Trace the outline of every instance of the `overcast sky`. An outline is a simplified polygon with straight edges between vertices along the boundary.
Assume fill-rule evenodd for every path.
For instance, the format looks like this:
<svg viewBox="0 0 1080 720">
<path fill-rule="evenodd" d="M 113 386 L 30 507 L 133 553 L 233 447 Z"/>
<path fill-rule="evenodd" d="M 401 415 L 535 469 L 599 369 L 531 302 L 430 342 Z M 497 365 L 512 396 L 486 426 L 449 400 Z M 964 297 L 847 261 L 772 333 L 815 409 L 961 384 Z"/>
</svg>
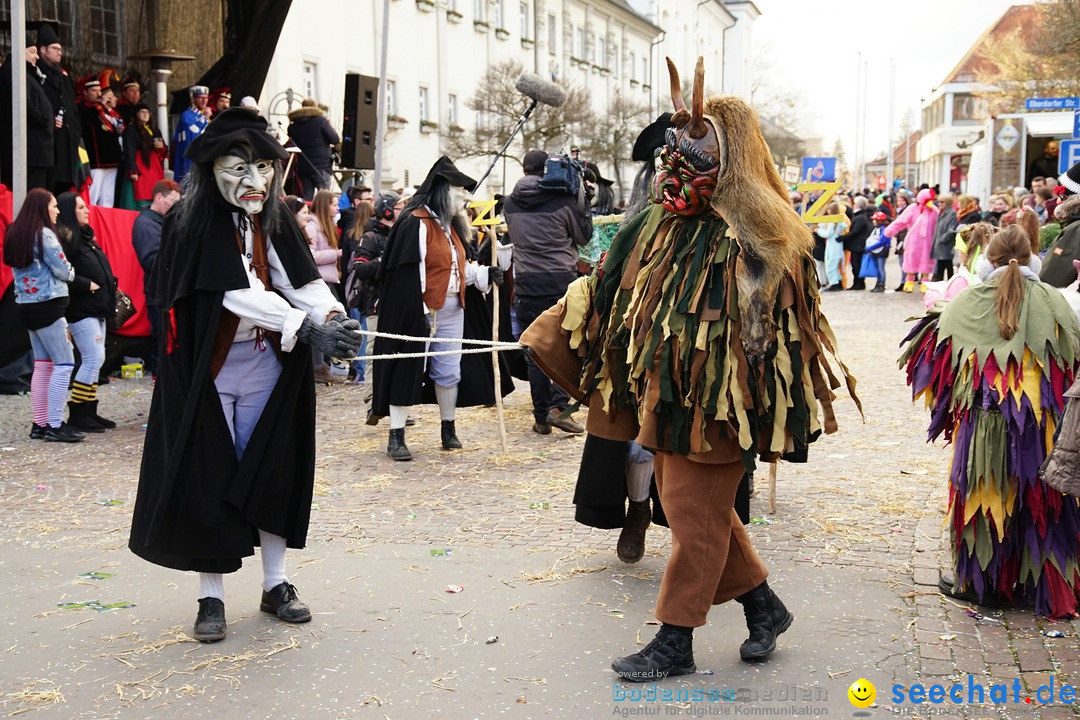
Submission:
<svg viewBox="0 0 1080 720">
<path fill-rule="evenodd" d="M 1031 4 L 1021 0 L 941 0 L 937 2 L 832 2 L 796 0 L 753 0 L 762 14 L 753 24 L 754 53 L 769 53 L 773 62 L 769 83 L 800 93 L 806 110 L 802 122 L 807 136 L 821 135 L 826 153 L 830 152 L 837 137 L 841 138 L 849 162 L 854 161 L 857 107 L 856 81 L 859 51 L 868 63 L 866 130 L 866 159 L 883 154 L 888 144 L 889 77 L 890 59 L 896 62 L 893 139 L 906 109 L 911 107 L 918 128 L 920 98 L 928 98 L 981 34 L 1013 4 Z"/>
</svg>

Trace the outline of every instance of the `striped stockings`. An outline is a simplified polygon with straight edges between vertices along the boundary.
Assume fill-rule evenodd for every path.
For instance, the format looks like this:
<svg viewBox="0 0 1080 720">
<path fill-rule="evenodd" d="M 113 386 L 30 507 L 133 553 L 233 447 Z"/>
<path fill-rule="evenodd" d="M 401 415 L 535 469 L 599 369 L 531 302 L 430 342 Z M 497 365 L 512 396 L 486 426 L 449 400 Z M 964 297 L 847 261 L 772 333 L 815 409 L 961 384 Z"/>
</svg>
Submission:
<svg viewBox="0 0 1080 720">
<path fill-rule="evenodd" d="M 64 406 L 67 396 L 69 383 L 74 370 L 74 363 L 57 363 L 53 365 L 51 376 L 48 382 L 48 401 L 47 422 L 50 427 L 57 428 L 61 427 Z"/>
<path fill-rule="evenodd" d="M 72 384 L 72 392 L 71 399 L 72 403 L 94 402 L 96 400 L 97 384 L 86 384 L 75 380 Z"/>
<path fill-rule="evenodd" d="M 53 363 L 49 360 L 37 360 L 34 364 L 34 369 L 31 381 L 31 397 L 33 412 L 33 423 L 44 428 L 48 422 L 48 390 L 53 369 Z"/>
</svg>

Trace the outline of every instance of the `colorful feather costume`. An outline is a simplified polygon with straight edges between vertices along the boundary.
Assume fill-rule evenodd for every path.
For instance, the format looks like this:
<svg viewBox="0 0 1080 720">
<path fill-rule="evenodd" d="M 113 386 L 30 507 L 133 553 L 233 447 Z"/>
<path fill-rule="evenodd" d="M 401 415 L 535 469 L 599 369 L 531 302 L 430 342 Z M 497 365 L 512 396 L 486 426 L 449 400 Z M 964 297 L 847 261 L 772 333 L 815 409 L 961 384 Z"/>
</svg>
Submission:
<svg viewBox="0 0 1080 720">
<path fill-rule="evenodd" d="M 1027 281 L 1019 315 L 1019 329 L 1011 340 L 1005 340 L 998 331 L 995 302 L 999 281 L 993 280 L 963 291 L 942 310 L 930 310 L 908 335 L 900 364 L 905 367 L 915 400 L 922 397 L 931 413 L 929 441 L 942 436 L 954 445 L 950 476 L 948 520 L 957 591 L 971 589 L 982 599 L 992 598 L 1014 604 L 1033 599 L 1036 613 L 1057 618 L 1077 615 L 1080 537 L 1080 506 L 1075 498 L 1050 489 L 1038 476 L 1039 467 L 1052 447 L 1057 424 L 1064 410 L 1063 393 L 1072 383 L 1077 367 L 1080 336 L 1077 319 L 1058 291 L 1044 284 Z"/>
</svg>

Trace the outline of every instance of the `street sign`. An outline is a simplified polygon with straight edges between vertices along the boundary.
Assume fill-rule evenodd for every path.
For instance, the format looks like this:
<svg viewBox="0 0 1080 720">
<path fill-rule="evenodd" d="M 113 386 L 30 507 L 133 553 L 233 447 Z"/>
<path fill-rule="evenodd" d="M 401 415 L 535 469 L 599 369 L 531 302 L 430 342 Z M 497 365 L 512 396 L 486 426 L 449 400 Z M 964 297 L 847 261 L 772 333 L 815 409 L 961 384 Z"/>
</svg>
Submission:
<svg viewBox="0 0 1080 720">
<path fill-rule="evenodd" d="M 801 165 L 800 176 L 800 181 L 817 182 L 833 182 L 836 178 L 837 158 L 831 157 L 803 157 Z"/>
<path fill-rule="evenodd" d="M 1052 110 L 1074 110 L 1080 108 L 1080 98 L 1076 97 L 1063 97 L 1059 98 L 1027 98 L 1025 101 L 1025 111 Z"/>
<path fill-rule="evenodd" d="M 1073 129 L 1072 138 L 1080 138 L 1080 109 L 1074 110 L 1073 125 Z"/>
<path fill-rule="evenodd" d="M 1073 139 L 1071 140 L 1061 140 L 1060 145 L 1058 173 L 1060 175 L 1065 173 L 1074 165 L 1080 161 L 1080 139 Z"/>
</svg>

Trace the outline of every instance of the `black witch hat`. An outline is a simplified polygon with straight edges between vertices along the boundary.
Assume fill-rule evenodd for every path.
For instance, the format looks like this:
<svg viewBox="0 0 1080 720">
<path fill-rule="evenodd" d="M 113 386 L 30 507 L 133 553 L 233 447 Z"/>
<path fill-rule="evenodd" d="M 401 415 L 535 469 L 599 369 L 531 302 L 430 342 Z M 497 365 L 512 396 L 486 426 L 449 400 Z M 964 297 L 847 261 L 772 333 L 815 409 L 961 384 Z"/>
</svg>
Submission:
<svg viewBox="0 0 1080 720">
<path fill-rule="evenodd" d="M 436 177 L 442 177 L 451 187 L 463 187 L 471 193 L 477 187 L 477 181 L 459 170 L 447 156 L 442 155 L 435 163 L 429 171 L 424 181 L 416 191 L 421 194 L 429 192 Z"/>
<path fill-rule="evenodd" d="M 267 131 L 267 121 L 252 110 L 237 107 L 226 109 L 216 116 L 203 133 L 194 140 L 185 153 L 186 157 L 197 163 L 208 162 L 226 153 L 235 143 L 242 142 L 249 144 L 257 158 L 285 160 L 289 155 L 280 144 Z"/>
<path fill-rule="evenodd" d="M 643 130 L 639 135 L 633 147 L 631 159 L 639 162 L 653 159 L 655 150 L 663 146 L 666 142 L 665 138 L 666 130 L 674 126 L 672 122 L 672 113 L 665 112 Z"/>
</svg>

